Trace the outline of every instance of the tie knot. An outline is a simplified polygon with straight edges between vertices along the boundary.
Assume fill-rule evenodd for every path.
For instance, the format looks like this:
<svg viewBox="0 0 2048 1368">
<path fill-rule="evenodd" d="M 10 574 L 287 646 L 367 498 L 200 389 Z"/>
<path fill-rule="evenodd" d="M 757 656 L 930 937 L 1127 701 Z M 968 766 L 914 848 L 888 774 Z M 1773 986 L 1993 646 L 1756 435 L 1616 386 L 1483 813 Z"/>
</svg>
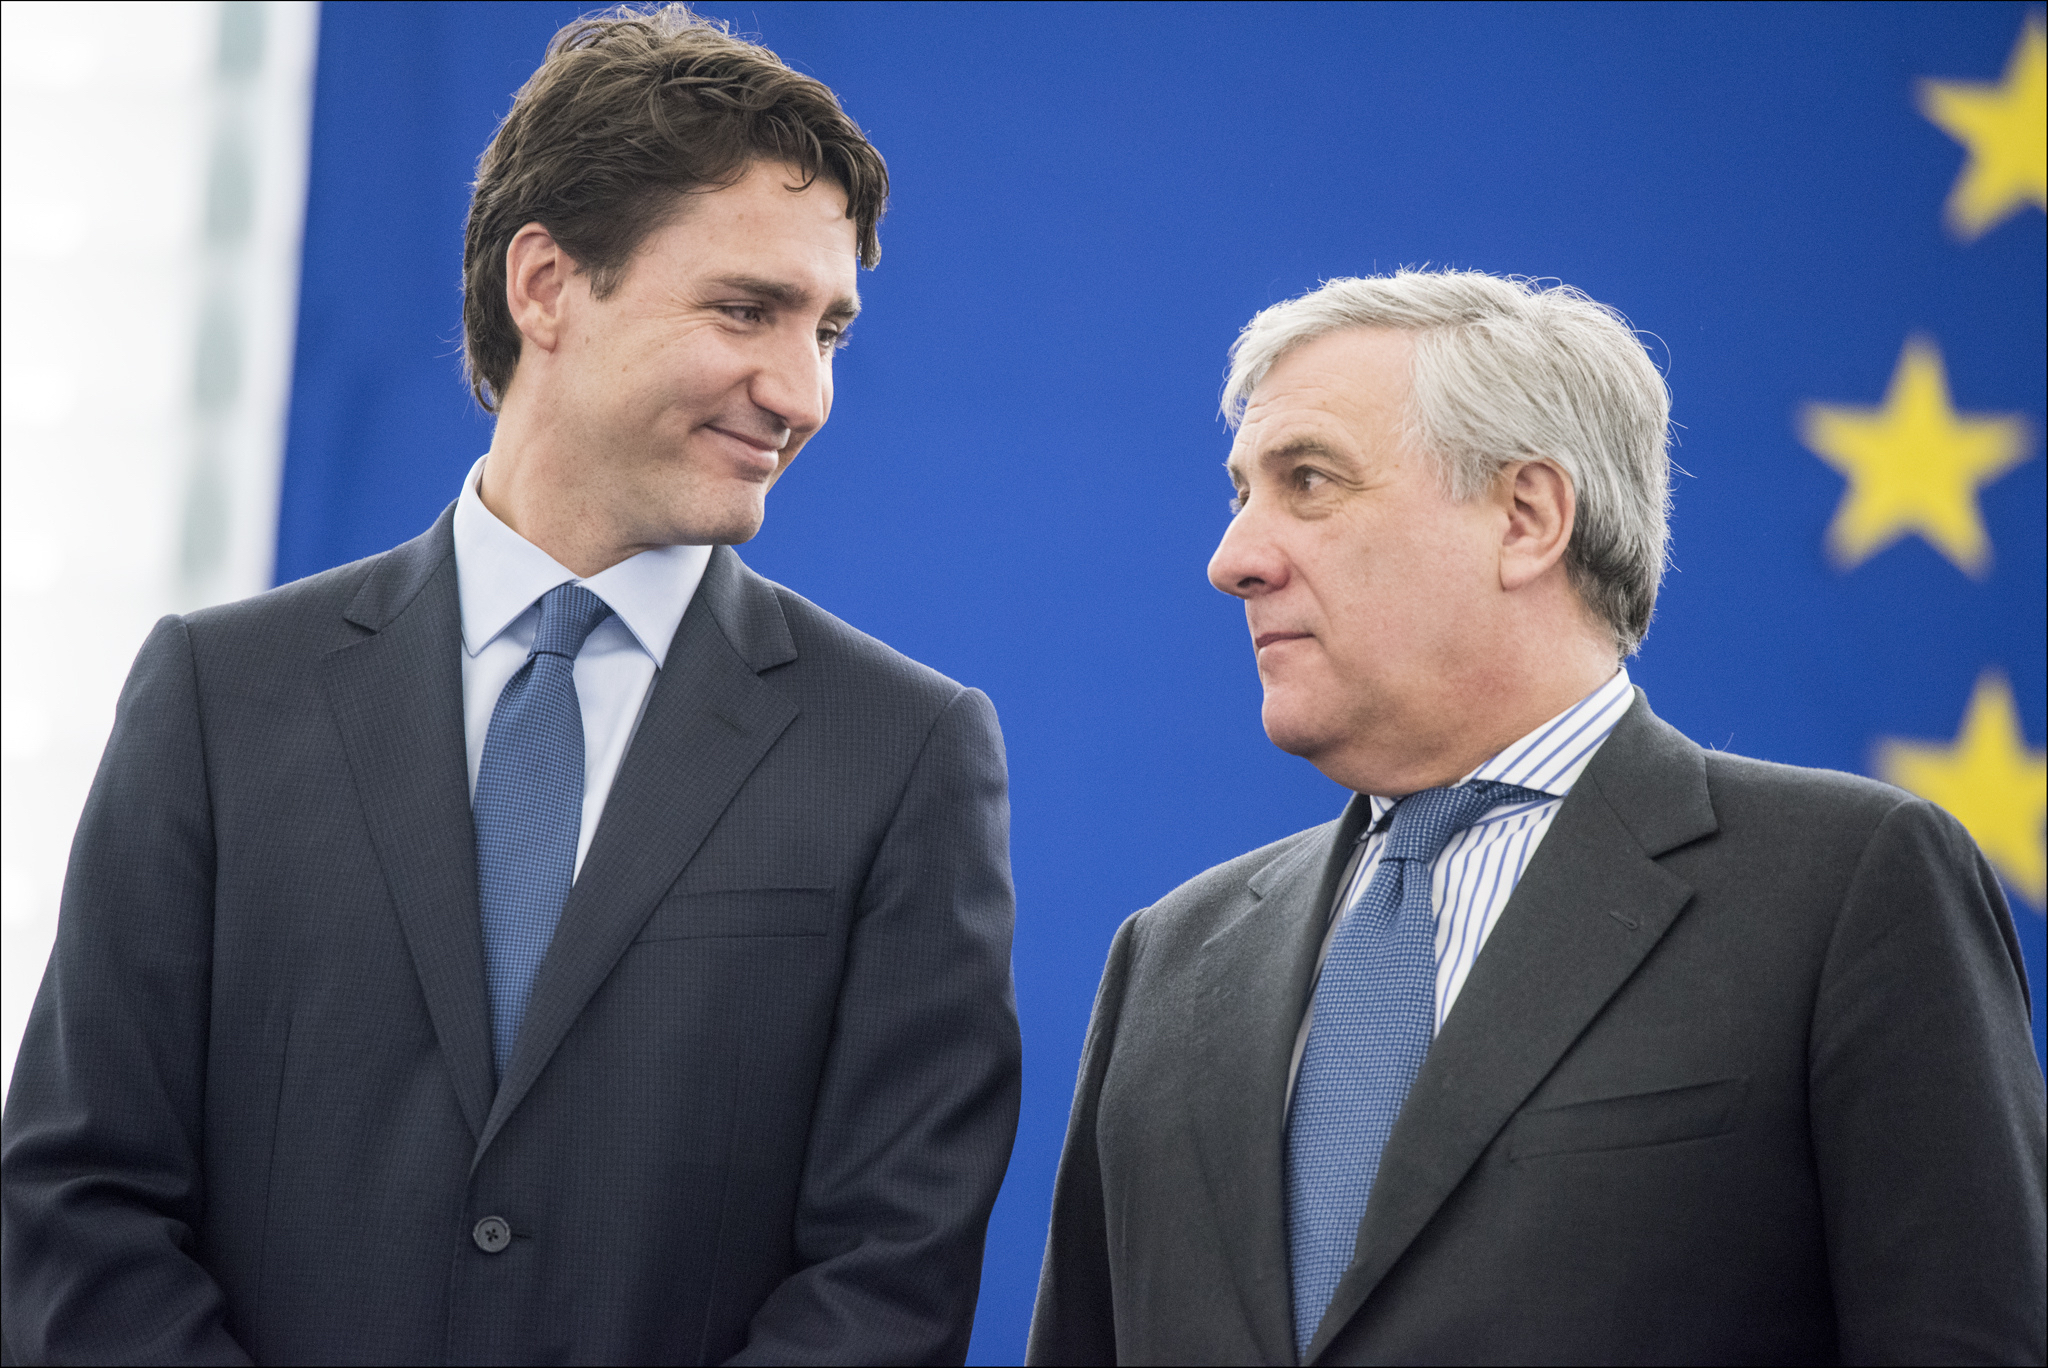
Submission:
<svg viewBox="0 0 2048 1368">
<path fill-rule="evenodd" d="M 573 661 L 580 652 L 588 636 L 613 611 L 602 599 L 581 585 L 565 582 L 540 598 L 540 614 L 532 648 L 534 653 L 559 655 Z"/>
<path fill-rule="evenodd" d="M 1382 859 L 1414 859 L 1433 862 L 1452 838 L 1497 805 L 1518 801 L 1543 801 L 1552 795 L 1501 782 L 1476 780 L 1454 787 L 1422 790 L 1402 798 L 1394 807 Z"/>
</svg>

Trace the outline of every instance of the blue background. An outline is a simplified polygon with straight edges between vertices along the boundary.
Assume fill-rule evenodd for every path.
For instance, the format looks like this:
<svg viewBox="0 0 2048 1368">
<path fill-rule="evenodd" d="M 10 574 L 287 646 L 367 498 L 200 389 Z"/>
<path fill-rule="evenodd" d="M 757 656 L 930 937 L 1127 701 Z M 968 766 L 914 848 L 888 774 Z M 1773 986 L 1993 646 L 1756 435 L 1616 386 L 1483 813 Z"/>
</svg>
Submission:
<svg viewBox="0 0 2048 1368">
<path fill-rule="evenodd" d="M 1267 744 L 1240 606 L 1207 586 L 1203 566 L 1226 521 L 1226 431 L 1215 415 L 1226 346 L 1253 311 L 1328 278 L 1426 262 L 1561 278 L 1626 311 L 1668 368 L 1678 429 L 1674 568 L 1635 676 L 1663 715 L 1699 742 L 1778 760 L 1865 772 L 1880 736 L 1952 739 L 1982 669 L 2010 675 L 2030 745 L 2041 744 L 2048 691 L 2048 491 L 2044 491 L 2044 216 L 2031 207 L 1965 247 L 1944 234 L 1939 213 L 1965 152 L 1914 110 L 1915 78 L 1998 79 L 2026 12 L 2023 6 L 979 6 L 758 4 L 704 6 L 830 84 L 889 159 L 895 193 L 830 425 L 777 488 L 748 562 L 862 628 L 994 697 L 1011 748 L 1019 918 L 1015 960 L 1026 1044 L 1024 1123 L 990 1238 L 974 1362 L 1020 1359 L 1067 1102 L 1097 973 L 1119 920 L 1207 866 L 1335 814 L 1343 794 Z M 461 228 L 474 161 L 571 4 L 329 4 L 322 11 L 302 301 L 279 535 L 280 581 L 381 550 L 424 529 L 490 439 L 458 373 Z M 1941 345 L 1958 409 L 2026 414 L 2029 461 L 1982 491 L 1996 569 L 1974 582 L 1915 537 L 1841 573 L 1821 553 L 1844 481 L 1797 442 L 1793 416 L 1804 401 L 1875 405 L 1910 332 Z M 2014 902 L 2036 985 L 2044 982 L 2041 912 Z"/>
</svg>

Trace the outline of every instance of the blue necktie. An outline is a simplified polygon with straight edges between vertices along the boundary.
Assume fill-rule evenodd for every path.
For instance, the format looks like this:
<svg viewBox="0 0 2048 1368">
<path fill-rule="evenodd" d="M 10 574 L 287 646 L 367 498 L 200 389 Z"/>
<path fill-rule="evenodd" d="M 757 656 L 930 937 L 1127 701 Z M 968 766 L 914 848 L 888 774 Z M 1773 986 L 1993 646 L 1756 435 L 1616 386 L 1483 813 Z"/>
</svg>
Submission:
<svg viewBox="0 0 2048 1368">
<path fill-rule="evenodd" d="M 1435 920 L 1431 900 L 1431 867 L 1451 838 L 1499 804 L 1545 796 L 1513 785 L 1478 780 L 1457 787 L 1428 789 L 1397 802 L 1374 875 L 1335 932 L 1315 990 L 1312 1023 L 1298 1074 L 1288 1121 L 1287 1202 L 1295 1336 L 1298 1356 L 1305 1354 L 1343 1273 L 1348 1268 L 1386 1141 L 1434 1037 L 1436 1009 Z"/>
<path fill-rule="evenodd" d="M 577 584 L 562 584 L 542 597 L 531 656 L 504 688 L 494 710 L 481 757 L 473 807 L 478 846 L 483 945 L 492 1019 L 493 1058 L 501 1079 L 509 1064 L 538 968 L 547 952 L 573 881 L 585 790 L 585 752 L 582 716 L 574 678 L 574 662 L 590 632 L 612 611 L 598 596 Z"/>
</svg>

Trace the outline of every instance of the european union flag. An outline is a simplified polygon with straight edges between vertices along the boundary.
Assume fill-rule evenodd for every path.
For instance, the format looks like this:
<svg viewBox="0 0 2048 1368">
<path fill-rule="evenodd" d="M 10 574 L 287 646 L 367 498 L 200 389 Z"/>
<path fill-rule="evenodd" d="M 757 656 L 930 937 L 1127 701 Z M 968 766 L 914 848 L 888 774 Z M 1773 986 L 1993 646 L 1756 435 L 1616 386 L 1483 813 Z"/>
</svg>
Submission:
<svg viewBox="0 0 2048 1368">
<path fill-rule="evenodd" d="M 2013 4 L 1774 7 L 1552 5 L 952 7 L 762 4 L 705 6 L 832 85 L 889 159 L 896 193 L 831 425 L 779 488 L 748 561 L 861 627 L 993 695 L 1010 740 L 1020 914 L 1015 961 L 1028 1056 L 1023 1132 L 991 1238 L 976 1359 L 1019 1360 L 1073 1071 L 1098 967 L 1119 919 L 1207 865 L 1336 814 L 1342 794 L 1265 742 L 1238 605 L 1209 589 L 1202 570 L 1225 519 L 1227 436 L 1215 414 L 1225 347 L 1255 310 L 1328 278 L 1426 262 L 1563 279 L 1626 311 L 1668 371 L 1678 427 L 1674 564 L 1635 675 L 1663 716 L 1702 743 L 1769 759 L 1872 773 L 1944 805 L 1970 829 L 2012 897 L 2042 1022 L 2048 502 L 2044 488 L 2044 27 L 2040 9 Z M 425 527 L 489 438 L 457 375 L 461 219 L 473 161 L 570 4 L 323 7 L 302 309 L 278 561 L 281 580 L 385 548 Z"/>
</svg>

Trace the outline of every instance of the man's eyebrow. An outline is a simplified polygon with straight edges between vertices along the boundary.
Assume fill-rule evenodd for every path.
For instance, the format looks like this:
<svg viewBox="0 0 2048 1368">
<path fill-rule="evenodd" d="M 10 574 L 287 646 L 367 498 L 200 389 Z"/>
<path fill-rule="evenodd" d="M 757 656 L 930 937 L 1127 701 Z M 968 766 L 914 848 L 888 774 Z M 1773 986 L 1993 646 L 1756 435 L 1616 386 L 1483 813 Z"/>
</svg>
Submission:
<svg viewBox="0 0 2048 1368">
<path fill-rule="evenodd" d="M 1262 450 L 1258 458 L 1262 464 L 1276 464 L 1306 456 L 1341 458 L 1343 454 L 1326 440 L 1318 436 L 1303 435 Z"/>
<path fill-rule="evenodd" d="M 1260 450 L 1255 458 L 1258 464 L 1268 467 L 1303 457 L 1320 457 L 1338 460 L 1348 460 L 1342 452 L 1325 439 L 1317 436 L 1304 434 Z M 1243 482 L 1246 463 L 1239 452 L 1233 452 L 1224 465 L 1233 481 Z"/>
<path fill-rule="evenodd" d="M 785 281 L 749 275 L 730 275 L 715 279 L 711 284 L 718 289 L 727 289 L 759 297 L 784 308 L 799 308 L 809 303 L 814 296 L 804 287 Z M 822 311 L 824 318 L 841 323 L 851 322 L 860 312 L 861 306 L 857 295 L 847 294 L 835 299 Z"/>
</svg>

